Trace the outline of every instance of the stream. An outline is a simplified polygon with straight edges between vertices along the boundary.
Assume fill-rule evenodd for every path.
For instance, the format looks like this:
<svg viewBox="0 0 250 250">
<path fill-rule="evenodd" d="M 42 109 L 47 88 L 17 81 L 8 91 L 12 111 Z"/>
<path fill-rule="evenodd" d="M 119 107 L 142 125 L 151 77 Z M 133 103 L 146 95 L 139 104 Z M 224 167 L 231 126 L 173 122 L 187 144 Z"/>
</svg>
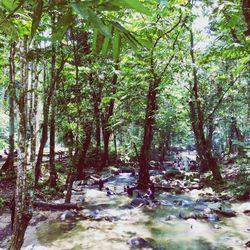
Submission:
<svg viewBox="0 0 250 250">
<path fill-rule="evenodd" d="M 23 249 L 28 250 L 28 249 L 39 250 L 45 249 L 66 250 L 85 250 L 89 249 L 100 250 L 104 249 L 111 250 L 124 250 L 133 248 L 127 241 L 133 237 L 141 237 L 151 244 L 144 249 L 151 249 L 162 250 L 166 249 L 175 250 L 210 250 L 245 249 L 244 243 L 250 240 L 250 217 L 242 212 L 242 203 L 236 203 L 228 204 L 238 215 L 232 218 L 220 217 L 219 221 L 210 221 L 206 219 L 188 219 L 186 220 L 179 218 L 180 211 L 186 213 L 199 209 L 203 204 L 197 204 L 197 200 L 200 196 L 200 192 L 207 192 L 212 190 L 194 190 L 184 195 L 172 195 L 164 192 L 156 193 L 156 199 L 160 201 L 162 205 L 156 206 L 147 206 L 131 208 L 129 205 L 132 199 L 123 194 L 107 196 L 105 191 L 99 191 L 95 186 L 80 186 L 81 192 L 73 194 L 72 202 L 79 202 L 84 198 L 83 204 L 84 209 L 78 213 L 82 216 L 77 216 L 73 219 L 65 220 L 58 218 L 40 223 L 34 228 L 29 228 L 24 243 Z M 112 190 L 115 188 L 117 193 L 122 193 L 125 185 L 130 185 L 136 180 L 128 173 L 124 173 L 116 176 L 104 185 Z"/>
</svg>

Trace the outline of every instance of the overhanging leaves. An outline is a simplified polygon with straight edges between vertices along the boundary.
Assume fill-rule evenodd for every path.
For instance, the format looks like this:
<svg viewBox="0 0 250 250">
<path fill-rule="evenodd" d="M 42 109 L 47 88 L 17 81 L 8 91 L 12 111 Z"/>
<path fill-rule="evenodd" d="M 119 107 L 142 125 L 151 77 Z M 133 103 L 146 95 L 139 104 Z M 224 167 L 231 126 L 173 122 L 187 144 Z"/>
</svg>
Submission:
<svg viewBox="0 0 250 250">
<path fill-rule="evenodd" d="M 33 11 L 32 20 L 31 36 L 31 40 L 33 38 L 38 27 L 42 16 L 43 8 L 43 0 L 36 0 L 35 3 Z"/>
<path fill-rule="evenodd" d="M 63 37 L 65 33 L 66 32 L 73 21 L 73 16 L 71 12 L 72 11 L 68 11 L 67 13 L 60 18 L 56 25 L 56 31 L 53 35 L 52 33 L 52 40 L 55 41 L 59 40 L 58 41 L 62 40 Z"/>
</svg>

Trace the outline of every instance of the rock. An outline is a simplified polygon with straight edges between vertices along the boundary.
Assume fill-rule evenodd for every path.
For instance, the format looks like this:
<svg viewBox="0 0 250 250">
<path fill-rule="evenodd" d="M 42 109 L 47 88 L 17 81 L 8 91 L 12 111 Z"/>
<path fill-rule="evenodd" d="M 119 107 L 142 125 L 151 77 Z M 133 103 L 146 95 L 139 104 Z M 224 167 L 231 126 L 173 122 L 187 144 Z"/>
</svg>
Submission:
<svg viewBox="0 0 250 250">
<path fill-rule="evenodd" d="M 250 241 L 249 241 L 245 243 L 245 246 L 248 248 L 250 248 Z"/>
<path fill-rule="evenodd" d="M 207 217 L 208 221 L 215 222 L 215 221 L 219 221 L 219 216 L 216 214 L 208 214 Z"/>
<path fill-rule="evenodd" d="M 149 205 L 149 201 L 147 199 L 141 198 L 136 198 L 131 201 L 131 206 L 133 207 L 137 207 L 147 205 Z"/>
<path fill-rule="evenodd" d="M 229 208 L 223 208 L 219 210 L 214 211 L 217 212 L 222 215 L 229 218 L 234 217 L 236 217 L 236 212 Z"/>
<path fill-rule="evenodd" d="M 76 213 L 69 210 L 66 210 L 61 214 L 60 219 L 62 220 L 71 219 L 75 217 Z"/>
<path fill-rule="evenodd" d="M 178 206 L 188 207 L 194 204 L 192 203 L 194 202 L 187 200 L 174 200 L 173 203 Z"/>
<path fill-rule="evenodd" d="M 216 229 L 221 229 L 221 227 L 217 224 L 215 224 L 214 227 Z"/>
<path fill-rule="evenodd" d="M 218 202 L 214 203 L 209 202 L 211 203 L 207 203 L 208 208 L 209 208 L 213 210 L 221 210 L 222 208 L 222 203 Z"/>
<path fill-rule="evenodd" d="M 220 199 L 216 197 L 210 196 L 205 197 L 201 198 L 196 201 L 196 202 L 200 203 L 198 202 L 221 202 L 221 199 Z"/>
<path fill-rule="evenodd" d="M 182 194 L 183 193 L 180 187 L 175 187 L 173 191 L 175 194 Z"/>
<path fill-rule="evenodd" d="M 194 210 L 201 211 L 205 211 L 206 208 L 207 210 L 207 206 L 206 205 L 198 204 L 194 206 Z"/>
<path fill-rule="evenodd" d="M 165 174 L 165 179 L 175 178 L 178 179 L 184 179 L 184 174 L 183 174 L 177 169 L 172 168 L 172 169 L 167 170 Z"/>
<path fill-rule="evenodd" d="M 165 220 L 168 221 L 177 219 L 177 216 L 173 215 L 168 215 Z"/>
<path fill-rule="evenodd" d="M 140 237 L 134 237 L 130 239 L 129 239 L 127 243 L 130 247 L 131 248 L 150 248 L 152 247 L 150 243 L 142 238 Z"/>
<path fill-rule="evenodd" d="M 171 202 L 167 201 L 160 201 L 160 205 L 165 206 L 173 206 L 173 204 Z"/>
<path fill-rule="evenodd" d="M 250 215 L 250 202 L 245 202 L 247 203 L 243 203 L 239 208 L 240 211 L 247 215 Z"/>
<path fill-rule="evenodd" d="M 86 198 L 82 197 L 78 200 L 80 200 L 79 203 L 80 205 L 84 205 L 85 201 L 85 199 Z"/>
<path fill-rule="evenodd" d="M 179 215 L 179 217 L 186 220 L 191 219 L 206 219 L 208 218 L 207 214 L 200 212 L 189 212 L 191 213 L 180 212 Z"/>
</svg>

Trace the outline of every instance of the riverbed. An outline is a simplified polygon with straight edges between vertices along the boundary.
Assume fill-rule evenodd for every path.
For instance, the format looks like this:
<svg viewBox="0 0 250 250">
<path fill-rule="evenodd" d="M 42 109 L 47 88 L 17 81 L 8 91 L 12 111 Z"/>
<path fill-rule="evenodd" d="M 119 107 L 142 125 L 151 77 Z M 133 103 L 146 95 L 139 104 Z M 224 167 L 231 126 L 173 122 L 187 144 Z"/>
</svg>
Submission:
<svg viewBox="0 0 250 250">
<path fill-rule="evenodd" d="M 193 190 L 187 194 L 177 195 L 160 192 L 156 194 L 156 198 L 162 205 L 153 205 L 131 208 L 130 204 L 133 199 L 122 193 L 125 185 L 130 185 L 136 180 L 128 173 L 124 173 L 116 176 L 105 185 L 112 190 L 116 190 L 117 195 L 107 196 L 105 191 L 99 191 L 96 187 L 84 186 L 80 187 L 81 191 L 73 194 L 72 202 L 83 202 L 84 209 L 74 219 L 61 220 L 58 211 L 54 219 L 39 223 L 36 227 L 29 227 L 27 231 L 23 249 L 30 249 L 39 250 L 43 249 L 66 250 L 92 250 L 105 249 L 112 250 L 131 249 L 131 245 L 127 244 L 130 238 L 139 237 L 144 239 L 151 244 L 148 249 L 194 250 L 241 250 L 246 249 L 243 244 L 250 239 L 250 216 L 243 213 L 242 207 L 250 204 L 234 203 L 227 202 L 231 209 L 236 212 L 236 217 L 230 218 L 220 217 L 219 220 L 211 221 L 204 219 L 197 220 L 192 218 L 185 220 L 179 217 L 181 212 L 190 212 L 194 209 L 201 193 L 208 192 L 213 193 L 212 189 L 206 190 Z"/>
</svg>

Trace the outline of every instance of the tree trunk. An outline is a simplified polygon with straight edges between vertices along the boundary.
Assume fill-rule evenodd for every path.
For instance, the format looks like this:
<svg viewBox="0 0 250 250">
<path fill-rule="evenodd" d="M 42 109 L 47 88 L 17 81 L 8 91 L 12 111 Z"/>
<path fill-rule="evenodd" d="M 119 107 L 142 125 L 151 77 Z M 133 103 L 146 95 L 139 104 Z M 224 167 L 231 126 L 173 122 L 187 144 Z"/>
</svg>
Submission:
<svg viewBox="0 0 250 250">
<path fill-rule="evenodd" d="M 50 165 L 49 163 L 50 171 L 50 175 L 49 179 L 50 185 L 51 188 L 55 188 L 56 186 L 57 175 L 55 167 L 55 125 L 56 105 L 56 86 L 57 84 L 55 80 L 56 74 L 56 49 L 55 44 L 56 43 L 52 42 L 51 61 L 51 81 L 54 82 L 54 87 L 52 92 L 51 103 L 50 124 Z M 55 27 L 55 14 L 54 11 L 51 15 L 52 31 L 52 33 L 54 33 Z"/>
<path fill-rule="evenodd" d="M 242 145 L 237 145 L 237 143 L 234 143 L 234 140 L 236 140 L 241 143 L 243 144 L 244 140 L 244 136 L 242 134 L 240 130 L 237 126 L 237 122 L 235 117 L 232 117 L 230 129 L 229 146 L 229 153 L 233 154 L 237 154 L 242 156 L 244 155 L 244 151 Z"/>
<path fill-rule="evenodd" d="M 18 104 L 19 111 L 20 117 L 19 124 L 20 140 L 18 141 L 19 151 L 17 166 L 17 179 L 16 183 L 15 206 L 15 212 L 13 229 L 13 233 L 11 241 L 8 247 L 9 250 L 20 250 L 23 243 L 25 231 L 32 216 L 32 212 L 27 205 L 27 191 L 28 187 L 27 182 L 27 100 L 27 90 L 28 80 L 27 47 L 27 36 L 25 36 L 23 40 L 20 41 L 20 50 L 21 72 L 21 83 Z"/>
<path fill-rule="evenodd" d="M 190 112 L 190 117 L 195 138 L 197 151 L 201 165 L 202 170 L 208 169 L 212 172 L 214 180 L 221 182 L 222 180 L 221 174 L 215 158 L 212 156 L 212 152 L 211 143 L 208 143 L 205 137 L 204 128 L 204 116 L 199 97 L 197 71 L 195 65 L 194 46 L 194 42 L 193 33 L 190 29 L 190 53 L 192 61 L 193 67 L 193 82 L 191 98 L 189 102 Z"/>
<path fill-rule="evenodd" d="M 101 162 L 101 167 L 100 171 L 101 170 L 106 167 L 109 163 L 109 142 L 111 133 L 110 129 L 107 124 L 107 121 L 106 121 L 102 124 L 104 124 L 102 129 L 103 137 L 103 142 L 104 146 L 103 151 Z"/>
<path fill-rule="evenodd" d="M 38 66 L 38 57 L 36 54 L 36 57 L 33 62 L 32 67 L 33 65 L 32 72 L 33 70 L 32 79 L 31 90 L 32 96 L 31 96 L 30 115 L 29 121 L 30 123 L 30 153 L 31 151 L 30 157 L 30 161 L 32 165 L 35 161 L 36 155 L 36 142 L 37 122 L 37 117 L 38 99 L 38 95 L 37 93 L 39 78 L 37 66 Z"/>
<path fill-rule="evenodd" d="M 70 203 L 72 194 L 72 189 L 73 183 L 75 180 L 75 174 L 71 172 L 70 171 L 68 178 L 69 182 L 68 180 L 66 194 L 65 199 L 65 203 Z"/>
<path fill-rule="evenodd" d="M 93 123 L 91 122 L 92 123 L 88 123 L 85 128 L 85 137 L 82 148 L 81 153 L 77 166 L 77 178 L 79 179 L 83 179 L 84 175 L 83 169 L 84 171 L 85 162 L 87 154 L 87 152 L 89 148 L 91 141 L 93 127 Z"/>
<path fill-rule="evenodd" d="M 44 100 L 43 111 L 43 116 L 42 133 L 39 150 L 35 167 L 35 187 L 37 187 L 40 176 L 40 168 L 42 161 L 44 148 L 46 144 L 48 135 L 49 114 L 51 103 L 52 93 L 53 95 L 55 87 L 57 80 L 58 80 L 66 62 L 67 61 L 63 58 L 62 58 L 60 66 L 56 71 L 56 75 L 55 75 L 54 79 L 51 79 L 49 88 L 48 89 L 47 93 L 44 95 L 48 97 Z M 46 72 L 46 67 L 45 70 Z"/>
<path fill-rule="evenodd" d="M 114 98 L 112 98 L 109 103 L 106 114 L 104 116 L 103 114 L 102 123 L 102 129 L 104 146 L 103 153 L 102 157 L 101 162 L 100 170 L 106 167 L 109 162 L 109 143 L 111 132 L 110 126 L 109 121 L 110 123 L 110 118 L 112 117 L 114 109 Z M 115 72 L 112 79 L 112 94 L 114 95 L 116 93 L 118 77 L 117 73 Z M 119 67 L 117 62 L 114 67 L 117 72 L 119 68 Z"/>
<path fill-rule="evenodd" d="M 115 161 L 117 161 L 117 141 L 116 134 L 114 131 L 113 135 L 114 143 L 114 150 L 115 152 L 114 151 L 115 155 Z"/>
<path fill-rule="evenodd" d="M 242 7 L 243 15 L 244 15 L 247 26 L 248 29 L 243 33 L 247 36 L 250 36 L 250 1 L 248 0 L 242 0 Z"/>
<path fill-rule="evenodd" d="M 9 158 L 8 166 L 9 164 L 8 169 L 13 170 L 14 170 L 14 146 L 15 148 L 14 141 L 14 133 L 15 113 L 14 111 L 15 101 L 15 61 L 14 63 L 15 55 L 15 51 L 16 43 L 14 42 L 12 42 L 10 50 L 9 63 L 9 75 L 10 79 L 9 88 L 9 154 L 8 158 Z"/>
<path fill-rule="evenodd" d="M 157 89 L 160 83 L 161 79 L 155 79 L 150 82 L 149 87 L 148 93 L 147 102 L 146 114 L 144 124 L 144 132 L 143 143 L 141 149 L 139 165 L 140 169 L 139 170 L 139 185 L 142 187 L 146 187 L 148 184 L 150 180 L 149 171 L 149 167 L 148 163 L 150 158 L 151 151 L 151 147 L 153 136 L 153 128 L 155 124 L 155 116 L 157 109 Z"/>
<path fill-rule="evenodd" d="M 95 155 L 96 153 L 96 159 L 100 158 L 99 157 L 100 148 L 101 144 L 101 136 L 100 119 L 100 112 L 99 108 L 100 100 L 94 100 L 94 107 L 95 123 L 95 132 L 96 146 L 96 150 Z"/>
</svg>

